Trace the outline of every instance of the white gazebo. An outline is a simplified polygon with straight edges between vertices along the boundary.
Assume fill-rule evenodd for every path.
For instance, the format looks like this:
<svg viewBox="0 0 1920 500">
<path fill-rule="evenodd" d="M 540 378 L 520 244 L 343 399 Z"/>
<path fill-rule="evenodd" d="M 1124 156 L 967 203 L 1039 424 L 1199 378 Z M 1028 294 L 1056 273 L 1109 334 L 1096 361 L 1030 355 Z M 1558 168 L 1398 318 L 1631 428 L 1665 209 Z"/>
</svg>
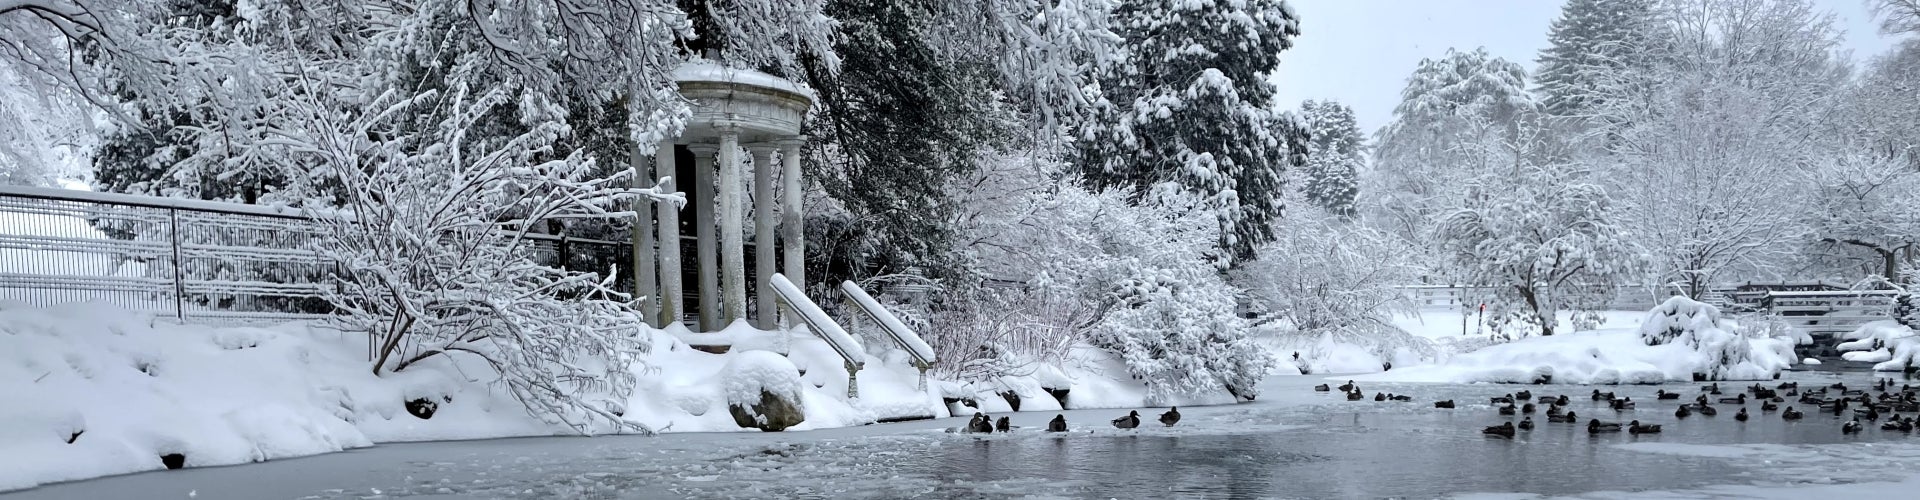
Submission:
<svg viewBox="0 0 1920 500">
<path fill-rule="evenodd" d="M 670 192 L 685 184 L 678 173 L 691 171 L 692 189 L 686 206 L 694 211 L 691 227 L 696 242 L 697 322 L 688 326 L 696 331 L 715 331 L 739 319 L 750 319 L 756 328 L 771 329 L 778 325 L 775 298 L 770 282 L 775 272 L 776 228 L 783 257 L 778 269 L 790 280 L 804 288 L 804 253 L 800 157 L 802 122 L 815 97 L 790 81 L 756 71 L 733 68 L 698 59 L 680 66 L 674 73 L 681 95 L 692 101 L 692 114 L 682 135 L 659 144 L 652 162 L 635 152 L 633 166 L 638 184 L 669 176 L 663 187 Z M 658 299 L 645 301 L 642 312 L 656 328 L 681 321 L 689 314 L 682 275 L 680 207 L 660 202 L 656 219 L 653 207 L 643 202 L 635 207 L 640 223 L 634 235 L 635 294 Z M 747 282 L 744 218 L 750 204 L 753 217 L 753 282 Z M 757 316 L 747 318 L 748 287 L 753 286 Z M 743 151 L 751 155 L 752 172 L 746 172 Z M 774 183 L 777 170 L 781 188 L 776 202 Z M 751 201 L 741 192 L 751 185 Z M 774 152 L 778 151 L 780 166 L 776 169 Z"/>
</svg>

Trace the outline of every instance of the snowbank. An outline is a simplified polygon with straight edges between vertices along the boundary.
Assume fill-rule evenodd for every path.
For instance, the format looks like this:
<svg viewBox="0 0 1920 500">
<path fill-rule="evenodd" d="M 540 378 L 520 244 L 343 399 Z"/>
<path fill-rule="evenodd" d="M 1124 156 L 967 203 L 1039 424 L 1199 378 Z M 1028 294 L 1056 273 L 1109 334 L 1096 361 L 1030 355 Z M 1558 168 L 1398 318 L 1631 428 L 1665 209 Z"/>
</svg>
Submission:
<svg viewBox="0 0 1920 500">
<path fill-rule="evenodd" d="M 1534 337 L 1459 354 L 1442 364 L 1405 368 L 1355 378 L 1370 381 L 1407 382 L 1476 383 L 1646 384 L 1693 380 L 1697 374 L 1713 380 L 1766 380 L 1789 367 L 1795 358 L 1792 339 L 1780 337 L 1751 337 L 1734 334 L 1710 306 L 1680 298 L 1652 310 L 1639 328 L 1606 329 L 1545 337 Z"/>
<path fill-rule="evenodd" d="M 1912 329 L 1893 320 L 1884 320 L 1866 323 L 1858 329 L 1841 337 L 1847 339 L 1852 339 L 1837 346 L 1844 360 L 1876 363 L 1874 370 L 1879 371 L 1904 371 L 1916 365 L 1916 354 L 1920 354 L 1920 336 Z"/>
<path fill-rule="evenodd" d="M 42 484 L 163 468 L 162 455 L 181 453 L 187 467 L 235 464 L 331 452 L 389 442 L 572 434 L 569 428 L 540 422 L 495 383 L 488 367 L 465 358 L 436 356 L 398 373 L 371 374 L 365 337 L 294 323 L 265 329 L 172 324 L 99 303 L 44 308 L 0 301 L 0 481 L 0 492 Z M 1027 373 L 969 385 L 928 379 L 925 390 L 903 351 L 868 355 L 856 374 L 858 398 L 849 397 L 848 368 L 835 349 L 804 331 L 760 331 L 740 321 L 720 333 L 693 333 L 681 328 L 647 331 L 652 347 L 634 367 L 635 393 L 625 401 L 622 417 L 662 432 L 744 432 L 729 410 L 729 403 L 756 400 L 761 389 L 797 396 L 805 419 L 791 430 L 857 426 L 885 419 L 949 417 L 943 396 L 977 401 L 981 410 L 1001 413 L 1012 409 L 1002 394 L 1016 394 L 1023 410 L 1057 411 L 1062 408 L 1052 391 L 1064 390 L 1070 408 L 1136 408 L 1146 405 L 1146 384 L 1131 379 L 1122 361 L 1106 351 L 1082 346 L 1062 365 L 1035 365 Z M 1233 397 L 1223 390 L 1171 403 L 1183 405 L 1232 403 Z M 691 344 L 731 346 L 726 355 L 693 349 Z M 412 411 L 429 406 L 433 413 L 423 420 Z"/>
</svg>

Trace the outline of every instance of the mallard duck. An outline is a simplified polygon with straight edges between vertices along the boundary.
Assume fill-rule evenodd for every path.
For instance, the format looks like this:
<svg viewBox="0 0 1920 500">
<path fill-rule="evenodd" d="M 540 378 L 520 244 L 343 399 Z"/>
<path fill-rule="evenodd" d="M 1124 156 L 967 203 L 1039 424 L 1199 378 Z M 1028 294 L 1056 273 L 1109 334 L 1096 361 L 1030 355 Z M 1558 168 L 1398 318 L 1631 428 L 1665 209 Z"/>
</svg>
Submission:
<svg viewBox="0 0 1920 500">
<path fill-rule="evenodd" d="M 1834 383 L 1826 388 L 1833 390 L 1844 391 L 1848 388 L 1842 383 Z"/>
<path fill-rule="evenodd" d="M 1538 397 L 1537 401 L 1539 404 L 1548 405 L 1552 405 L 1557 403 L 1558 398 L 1551 396 L 1543 396 Z"/>
<path fill-rule="evenodd" d="M 1614 399 L 1614 394 L 1610 392 L 1606 393 L 1602 393 L 1597 389 L 1593 389 L 1591 396 L 1592 401 L 1610 401 Z"/>
<path fill-rule="evenodd" d="M 1622 425 L 1618 423 L 1605 423 L 1593 418 L 1587 425 L 1589 433 L 1618 432 L 1622 430 Z"/>
<path fill-rule="evenodd" d="M 1498 411 L 1500 415 L 1507 416 L 1515 415 L 1517 412 L 1517 408 L 1509 403 L 1498 407 Z"/>
<path fill-rule="evenodd" d="M 1512 422 L 1508 422 L 1500 425 L 1487 427 L 1483 430 L 1483 434 L 1490 435 L 1500 436 L 1509 438 L 1514 437 L 1516 428 Z"/>
<path fill-rule="evenodd" d="M 1347 400 L 1352 401 L 1356 401 L 1364 399 L 1365 397 L 1362 392 L 1357 391 L 1347 392 Z"/>
<path fill-rule="evenodd" d="M 1387 401 L 1387 397 L 1385 393 L 1379 393 L 1377 392 L 1373 399 L 1377 402 Z"/>
<path fill-rule="evenodd" d="M 1769 401 L 1762 403 L 1761 408 L 1763 412 L 1768 412 L 1775 411 L 1780 407 L 1773 402 Z"/>
<path fill-rule="evenodd" d="M 1455 404 L 1453 400 L 1446 400 L 1442 401 L 1438 401 L 1433 404 L 1435 408 L 1451 409 L 1455 408 Z"/>
<path fill-rule="evenodd" d="M 1879 419 L 1880 415 L 1876 408 L 1870 406 L 1861 410 L 1855 410 L 1856 418 L 1864 418 L 1870 421 L 1876 421 Z"/>
<path fill-rule="evenodd" d="M 1803 418 L 1803 413 L 1790 406 L 1783 411 L 1781 415 L 1784 420 L 1798 420 Z"/>
<path fill-rule="evenodd" d="M 966 431 L 972 433 L 989 433 L 993 432 L 992 424 L 988 416 L 983 413 L 977 412 L 967 425 Z"/>
<path fill-rule="evenodd" d="M 1349 380 L 1338 388 L 1344 392 L 1352 392 L 1355 390 L 1356 386 L 1353 380 Z"/>
<path fill-rule="evenodd" d="M 1857 417 L 1842 425 L 1842 430 L 1843 434 L 1855 434 L 1860 432 L 1862 428 L 1862 425 Z"/>
<path fill-rule="evenodd" d="M 1747 410 L 1744 406 L 1735 414 L 1734 419 L 1737 421 L 1744 422 L 1749 419 L 1749 415 Z"/>
<path fill-rule="evenodd" d="M 1900 421 L 1898 430 L 1905 432 L 1913 432 L 1915 424 L 1914 418 L 1910 417 Z"/>
<path fill-rule="evenodd" d="M 1564 406 L 1556 405 L 1550 405 L 1545 413 L 1550 416 L 1559 415 L 1566 411 Z"/>
<path fill-rule="evenodd" d="M 1662 426 L 1657 424 L 1643 425 L 1637 420 L 1632 420 L 1628 426 L 1628 431 L 1632 434 L 1647 434 L 1660 433 L 1662 430 Z"/>
<path fill-rule="evenodd" d="M 1331 387 L 1327 384 L 1320 384 L 1315 386 L 1314 386 L 1313 390 L 1317 392 L 1331 392 Z"/>
<path fill-rule="evenodd" d="M 1687 405 L 1683 405 L 1678 407 L 1675 413 L 1676 418 L 1681 419 L 1687 418 L 1692 413 Z"/>
<path fill-rule="evenodd" d="M 1518 428 L 1522 430 L 1532 430 L 1535 425 L 1530 417 L 1526 417 L 1518 424 Z"/>
<path fill-rule="evenodd" d="M 1048 432 L 1066 432 L 1068 428 L 1066 420 L 1063 414 L 1057 414 L 1055 418 L 1050 421 L 1047 428 Z"/>
<path fill-rule="evenodd" d="M 1002 416 L 995 422 L 995 430 L 999 432 L 1006 433 L 1011 431 L 1010 418 L 1006 416 Z"/>
<path fill-rule="evenodd" d="M 1676 400 L 1680 398 L 1680 394 L 1667 392 L 1662 389 L 1657 391 L 1656 396 L 1657 400 Z"/>
<path fill-rule="evenodd" d="M 1490 398 L 1490 404 L 1496 405 L 1505 404 L 1512 404 L 1516 401 L 1511 393 L 1505 396 Z"/>
<path fill-rule="evenodd" d="M 1132 429 L 1137 428 L 1140 422 L 1138 411 L 1131 411 L 1128 415 L 1110 421 L 1114 427 L 1122 429 Z"/>
<path fill-rule="evenodd" d="M 1703 403 L 1695 410 L 1699 413 L 1705 416 L 1711 417 L 1717 415 L 1717 409 L 1709 405 Z"/>
<path fill-rule="evenodd" d="M 1565 406 L 1569 404 L 1570 400 L 1567 396 L 1563 394 L 1558 397 L 1554 404 Z"/>
<path fill-rule="evenodd" d="M 1180 421 L 1181 415 L 1178 411 L 1177 407 L 1170 407 L 1169 411 L 1165 412 L 1159 417 L 1159 421 L 1167 427 L 1172 427 Z"/>
<path fill-rule="evenodd" d="M 1534 403 L 1529 402 L 1524 404 L 1521 408 L 1521 413 L 1526 414 L 1531 414 L 1535 413 L 1537 408 Z"/>
<path fill-rule="evenodd" d="M 1610 403 L 1612 408 L 1617 411 L 1631 410 L 1635 408 L 1635 403 L 1629 398 L 1621 398 L 1619 399 L 1615 399 Z"/>
<path fill-rule="evenodd" d="M 1409 402 L 1413 400 L 1412 396 L 1400 395 L 1390 395 L 1389 399 L 1395 401 L 1405 402 Z"/>
<path fill-rule="evenodd" d="M 1554 423 L 1577 423 L 1578 419 L 1577 414 L 1571 410 L 1562 415 L 1549 415 L 1548 420 Z"/>
<path fill-rule="evenodd" d="M 1723 394 L 1717 383 L 1713 383 L 1712 385 L 1702 387 L 1702 390 L 1707 393 L 1711 395 L 1718 395 Z"/>
<path fill-rule="evenodd" d="M 1747 402 L 1747 398 L 1746 394 L 1740 394 L 1736 397 L 1730 398 L 1720 398 L 1719 401 L 1724 404 L 1738 404 L 1742 405 Z"/>
<path fill-rule="evenodd" d="M 1786 382 L 1779 385 L 1775 388 L 1782 391 L 1791 390 L 1796 390 L 1798 386 L 1797 382 Z"/>
<path fill-rule="evenodd" d="M 1519 401 L 1531 400 L 1533 397 L 1531 392 L 1527 390 L 1523 390 L 1514 394 L 1514 397 Z"/>
</svg>

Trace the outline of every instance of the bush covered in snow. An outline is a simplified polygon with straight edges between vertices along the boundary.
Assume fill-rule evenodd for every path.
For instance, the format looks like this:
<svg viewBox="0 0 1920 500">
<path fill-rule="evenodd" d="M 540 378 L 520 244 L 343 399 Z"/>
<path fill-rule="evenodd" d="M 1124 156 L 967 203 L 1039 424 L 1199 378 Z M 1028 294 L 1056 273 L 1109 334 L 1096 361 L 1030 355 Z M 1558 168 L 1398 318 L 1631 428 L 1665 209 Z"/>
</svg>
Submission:
<svg viewBox="0 0 1920 500">
<path fill-rule="evenodd" d="M 1841 336 L 1847 340 L 1836 347 L 1847 361 L 1876 363 L 1875 371 L 1904 371 L 1916 365 L 1915 355 L 1920 353 L 1920 335 L 1913 329 L 1896 321 L 1874 321 L 1863 325 L 1858 329 Z"/>
<path fill-rule="evenodd" d="M 1649 346 L 1674 344 L 1683 345 L 1702 356 L 1698 371 L 1710 380 L 1753 379 L 1756 374 L 1768 377 L 1788 367 L 1796 357 L 1792 350 L 1793 340 L 1784 338 L 1766 337 L 1735 333 L 1735 326 L 1723 320 L 1717 307 L 1675 295 L 1649 312 L 1639 329 L 1639 337 Z"/>
<path fill-rule="evenodd" d="M 1642 340 L 1649 346 L 1668 344 L 1692 332 L 1710 329 L 1727 329 L 1729 325 L 1725 324 L 1717 307 L 1680 296 L 1673 296 L 1650 311 L 1638 329 Z"/>
</svg>

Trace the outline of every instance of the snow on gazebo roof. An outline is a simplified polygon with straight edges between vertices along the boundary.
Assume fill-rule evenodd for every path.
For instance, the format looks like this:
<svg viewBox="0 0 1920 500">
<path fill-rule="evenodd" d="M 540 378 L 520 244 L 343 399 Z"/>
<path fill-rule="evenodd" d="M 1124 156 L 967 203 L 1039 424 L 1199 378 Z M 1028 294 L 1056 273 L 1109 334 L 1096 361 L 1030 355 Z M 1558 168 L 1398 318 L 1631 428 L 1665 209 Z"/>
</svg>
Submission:
<svg viewBox="0 0 1920 500">
<path fill-rule="evenodd" d="M 816 101 L 815 95 L 809 90 L 792 81 L 759 71 L 725 66 L 717 62 L 704 59 L 696 59 L 686 62 L 674 70 L 673 77 L 676 82 L 722 82 L 754 86 L 792 93 L 803 97 L 811 103 Z"/>
</svg>

